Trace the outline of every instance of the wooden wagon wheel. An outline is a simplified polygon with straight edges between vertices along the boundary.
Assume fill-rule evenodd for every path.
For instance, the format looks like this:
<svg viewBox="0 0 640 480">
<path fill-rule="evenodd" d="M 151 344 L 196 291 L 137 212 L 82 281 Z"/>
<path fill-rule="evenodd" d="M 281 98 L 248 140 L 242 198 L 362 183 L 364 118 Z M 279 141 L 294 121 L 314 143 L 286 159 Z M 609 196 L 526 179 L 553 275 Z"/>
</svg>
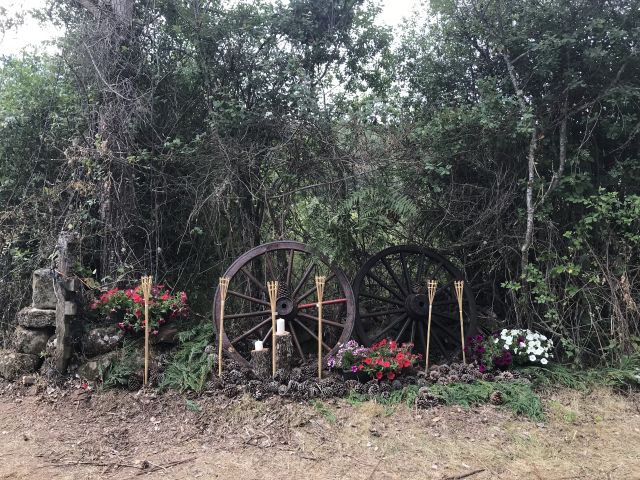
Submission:
<svg viewBox="0 0 640 480">
<path fill-rule="evenodd" d="M 427 281 L 434 279 L 439 282 L 433 306 L 433 312 L 430 355 L 434 360 L 448 360 L 460 353 L 461 345 L 458 309 L 453 282 L 463 278 L 461 272 L 441 255 L 423 247 L 407 245 L 387 248 L 369 259 L 358 272 L 352 284 L 356 301 L 356 332 L 361 342 L 368 346 L 384 338 L 391 338 L 399 342 L 413 342 L 415 351 L 426 352 L 426 342 L 425 335 L 428 310 Z M 473 293 L 469 285 L 465 285 L 463 302 L 465 330 L 466 335 L 473 334 L 476 326 L 476 307 Z"/>
<path fill-rule="evenodd" d="M 353 330 L 355 314 L 355 303 L 351 285 L 345 274 L 325 257 L 303 243 L 292 241 L 277 241 L 255 247 L 238 258 L 227 270 L 223 276 L 230 278 L 225 308 L 223 346 L 225 352 L 242 365 L 249 366 L 250 353 L 256 340 L 262 340 L 266 346 L 271 346 L 271 315 L 266 282 L 275 280 L 279 282 L 277 305 L 277 315 L 286 320 L 286 328 L 291 334 L 294 346 L 294 360 L 305 364 L 317 355 L 317 317 L 315 275 L 327 275 L 323 305 L 323 335 L 324 357 L 336 350 L 338 345 L 349 340 Z M 216 291 L 214 303 L 214 326 L 219 332 L 220 292 Z"/>
</svg>

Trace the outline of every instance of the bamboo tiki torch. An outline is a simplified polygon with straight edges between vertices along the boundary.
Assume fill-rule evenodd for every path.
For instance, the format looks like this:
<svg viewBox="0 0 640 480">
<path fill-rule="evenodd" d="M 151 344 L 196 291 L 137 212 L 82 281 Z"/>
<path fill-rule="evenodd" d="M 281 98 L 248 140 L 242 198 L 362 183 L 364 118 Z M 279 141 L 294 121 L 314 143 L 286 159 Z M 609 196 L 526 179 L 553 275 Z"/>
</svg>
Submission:
<svg viewBox="0 0 640 480">
<path fill-rule="evenodd" d="M 322 330 L 323 322 L 322 318 L 323 316 L 322 306 L 324 290 L 326 279 L 326 277 L 322 276 L 316 276 L 315 279 L 318 301 L 317 305 L 318 311 L 318 378 L 321 379 L 322 377 L 322 351 L 323 329 Z"/>
<path fill-rule="evenodd" d="M 425 371 L 428 372 L 429 368 L 430 335 L 431 331 L 432 309 L 433 303 L 437 287 L 437 280 L 428 280 L 428 298 L 429 302 L 428 319 L 427 333 L 426 346 L 426 352 L 425 356 L 426 360 L 425 367 Z"/>
<path fill-rule="evenodd" d="M 219 378 L 222 374 L 222 369 L 223 361 L 222 363 L 223 349 L 224 323 L 224 319 L 225 303 L 230 279 L 225 277 L 220 277 L 219 280 L 220 302 L 220 317 L 218 337 L 218 372 Z"/>
<path fill-rule="evenodd" d="M 455 290 L 459 308 L 460 327 L 461 339 L 463 361 L 466 365 L 465 342 L 464 336 L 463 315 L 463 298 L 464 280 L 454 281 Z"/>
<path fill-rule="evenodd" d="M 268 291 L 270 302 L 272 321 L 272 365 L 272 375 L 275 377 L 277 367 L 276 348 L 276 308 L 278 288 L 278 281 L 267 282 Z"/>
<path fill-rule="evenodd" d="M 152 280 L 152 276 L 143 276 L 141 279 L 141 285 L 144 301 L 145 330 L 145 340 L 144 344 L 145 348 L 144 355 L 144 370 L 143 383 L 146 387 L 148 383 L 149 359 L 149 333 L 150 329 L 149 314 L 149 300 L 151 292 Z"/>
</svg>

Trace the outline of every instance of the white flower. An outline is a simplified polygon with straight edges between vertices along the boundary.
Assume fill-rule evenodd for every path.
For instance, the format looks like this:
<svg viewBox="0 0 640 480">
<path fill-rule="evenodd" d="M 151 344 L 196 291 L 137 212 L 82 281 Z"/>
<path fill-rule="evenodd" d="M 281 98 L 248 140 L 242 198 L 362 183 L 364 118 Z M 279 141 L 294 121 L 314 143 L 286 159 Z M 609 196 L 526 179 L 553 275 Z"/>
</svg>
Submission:
<svg viewBox="0 0 640 480">
<path fill-rule="evenodd" d="M 494 344 L 497 344 L 499 341 L 499 339 L 497 338 L 494 339 Z"/>
<path fill-rule="evenodd" d="M 507 332 L 507 329 L 503 329 L 501 332 L 501 336 L 506 336 Z"/>
<path fill-rule="evenodd" d="M 506 345 L 511 345 L 513 341 L 513 337 L 509 336 L 505 338 L 505 341 Z"/>
<path fill-rule="evenodd" d="M 509 350 L 509 345 L 506 344 L 502 347 L 506 350 Z"/>
<path fill-rule="evenodd" d="M 535 355 L 531 355 L 530 354 L 529 359 L 531 362 L 535 362 L 536 361 L 536 357 Z"/>
<path fill-rule="evenodd" d="M 548 358 L 549 357 L 549 353 L 545 352 L 544 355 L 545 358 Z"/>
<path fill-rule="evenodd" d="M 547 337 L 545 335 L 541 335 L 540 338 L 543 340 L 547 340 Z"/>
<path fill-rule="evenodd" d="M 526 339 L 529 340 L 533 340 L 534 336 L 533 338 L 533 334 L 529 333 L 526 335 Z"/>
<path fill-rule="evenodd" d="M 541 364 L 546 365 L 548 362 L 549 361 L 545 358 L 542 358 L 540 361 Z"/>
</svg>

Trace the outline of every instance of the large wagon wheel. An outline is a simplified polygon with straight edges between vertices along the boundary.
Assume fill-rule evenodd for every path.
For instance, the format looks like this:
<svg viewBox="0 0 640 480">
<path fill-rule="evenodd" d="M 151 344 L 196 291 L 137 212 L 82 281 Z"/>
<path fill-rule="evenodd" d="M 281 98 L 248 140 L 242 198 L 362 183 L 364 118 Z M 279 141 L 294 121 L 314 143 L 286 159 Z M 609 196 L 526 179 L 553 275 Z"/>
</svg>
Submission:
<svg viewBox="0 0 640 480">
<path fill-rule="evenodd" d="M 224 351 L 242 365 L 249 366 L 250 353 L 256 340 L 262 340 L 266 346 L 271 346 L 271 317 L 267 282 L 277 280 L 279 284 L 277 304 L 277 316 L 286 320 L 286 330 L 290 332 L 294 346 L 294 361 L 305 363 L 317 355 L 317 317 L 315 275 L 326 275 L 323 305 L 323 343 L 325 356 L 334 352 L 339 344 L 348 341 L 353 329 L 355 314 L 355 303 L 352 288 L 345 274 L 325 257 L 303 243 L 292 241 L 277 241 L 255 247 L 238 258 L 227 270 L 223 276 L 230 278 L 225 308 L 225 322 L 223 340 Z M 219 332 L 220 293 L 218 289 L 214 302 L 214 326 Z"/>
<path fill-rule="evenodd" d="M 392 338 L 399 342 L 413 342 L 415 351 L 426 352 L 426 327 L 428 312 L 427 281 L 433 279 L 439 281 L 433 307 L 430 356 L 437 360 L 448 360 L 460 353 L 461 345 L 458 307 L 453 282 L 463 278 L 461 272 L 446 259 L 433 251 L 417 246 L 406 245 L 387 248 L 369 259 L 356 275 L 353 284 L 356 301 L 356 331 L 362 343 L 368 346 L 384 338 Z M 473 293 L 469 285 L 465 285 L 463 299 L 463 315 L 466 335 L 474 333 L 476 325 L 476 307 Z"/>
</svg>

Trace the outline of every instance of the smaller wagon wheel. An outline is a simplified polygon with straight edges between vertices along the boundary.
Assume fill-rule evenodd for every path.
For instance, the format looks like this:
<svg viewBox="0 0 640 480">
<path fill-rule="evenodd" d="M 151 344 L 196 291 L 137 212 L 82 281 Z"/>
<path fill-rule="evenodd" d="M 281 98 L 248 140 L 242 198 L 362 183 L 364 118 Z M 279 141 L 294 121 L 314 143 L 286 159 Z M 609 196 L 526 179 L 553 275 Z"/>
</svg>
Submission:
<svg viewBox="0 0 640 480">
<path fill-rule="evenodd" d="M 325 257 L 303 243 L 292 241 L 279 241 L 261 245 L 248 251 L 233 262 L 223 276 L 230 278 L 225 307 L 225 322 L 223 340 L 223 350 L 241 365 L 248 366 L 255 340 L 262 340 L 266 346 L 271 347 L 271 314 L 267 286 L 267 281 L 278 281 L 277 316 L 286 320 L 286 330 L 291 334 L 294 347 L 294 362 L 305 363 L 317 356 L 317 316 L 315 275 L 326 275 L 323 305 L 323 338 L 324 356 L 334 352 L 339 344 L 348 341 L 352 333 L 355 315 L 355 303 L 352 288 L 345 274 Z M 217 289 L 214 304 L 214 327 L 219 333 L 220 293 Z"/>
<path fill-rule="evenodd" d="M 438 286 L 433 305 L 430 355 L 435 360 L 449 360 L 461 352 L 460 328 L 458 308 L 453 282 L 462 279 L 462 273 L 445 258 L 433 251 L 422 247 L 408 245 L 387 248 L 370 258 L 356 275 L 353 285 L 356 302 L 356 331 L 362 343 L 369 346 L 384 338 L 391 338 L 399 342 L 412 342 L 416 352 L 425 352 L 428 310 L 427 280 L 438 280 Z M 469 285 L 465 284 L 463 296 L 463 313 L 465 337 L 474 333 L 476 326 L 476 307 L 473 293 Z"/>
</svg>

